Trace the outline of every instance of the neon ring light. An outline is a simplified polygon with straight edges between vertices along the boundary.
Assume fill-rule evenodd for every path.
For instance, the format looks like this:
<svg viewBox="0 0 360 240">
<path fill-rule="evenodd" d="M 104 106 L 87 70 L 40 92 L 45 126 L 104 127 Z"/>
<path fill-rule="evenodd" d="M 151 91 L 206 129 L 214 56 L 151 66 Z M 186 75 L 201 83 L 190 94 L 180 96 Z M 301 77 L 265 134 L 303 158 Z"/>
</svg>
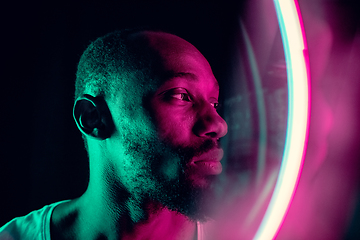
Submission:
<svg viewBox="0 0 360 240">
<path fill-rule="evenodd" d="M 258 240 L 269 239 L 274 239 L 278 232 L 286 215 L 296 189 L 301 171 L 306 150 L 309 125 L 310 98 L 310 87 L 309 66 L 306 42 L 304 30 L 299 7 L 297 0 L 274 0 L 275 7 L 277 15 L 285 53 L 287 71 L 288 87 L 288 120 L 285 144 L 282 162 L 279 174 L 272 197 L 254 239 Z"/>
</svg>

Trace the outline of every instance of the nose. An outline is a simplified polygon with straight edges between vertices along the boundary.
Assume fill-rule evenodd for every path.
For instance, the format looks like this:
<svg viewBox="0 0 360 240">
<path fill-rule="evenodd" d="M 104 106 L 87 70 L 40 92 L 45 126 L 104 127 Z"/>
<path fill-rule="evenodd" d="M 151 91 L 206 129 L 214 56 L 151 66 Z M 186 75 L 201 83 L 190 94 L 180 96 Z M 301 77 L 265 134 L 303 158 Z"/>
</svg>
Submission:
<svg viewBox="0 0 360 240">
<path fill-rule="evenodd" d="M 203 107 L 203 109 L 199 112 L 197 120 L 194 126 L 193 131 L 196 135 L 200 137 L 211 138 L 220 138 L 226 135 L 228 126 L 227 125 L 225 121 L 211 105 L 208 105 L 208 107 Z"/>
</svg>

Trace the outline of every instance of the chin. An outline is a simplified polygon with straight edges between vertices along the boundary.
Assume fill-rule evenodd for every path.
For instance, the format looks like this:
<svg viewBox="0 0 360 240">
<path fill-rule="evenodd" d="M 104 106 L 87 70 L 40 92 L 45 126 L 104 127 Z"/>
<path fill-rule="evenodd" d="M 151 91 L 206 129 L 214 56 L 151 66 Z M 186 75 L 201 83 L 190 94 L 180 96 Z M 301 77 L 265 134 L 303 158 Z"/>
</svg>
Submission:
<svg viewBox="0 0 360 240">
<path fill-rule="evenodd" d="M 211 208 L 213 196 L 213 184 L 215 176 L 208 176 L 205 178 L 187 179 L 183 181 L 178 181 L 175 183 L 167 184 L 158 192 L 156 197 L 161 204 L 170 210 L 177 212 L 185 216 L 190 220 L 195 222 L 197 221 L 204 222 L 210 219 Z"/>
<path fill-rule="evenodd" d="M 212 190 L 217 177 L 216 175 L 210 175 L 202 176 L 197 175 L 189 177 L 189 179 L 193 188 L 195 188 L 202 189 L 204 192 Z"/>
</svg>

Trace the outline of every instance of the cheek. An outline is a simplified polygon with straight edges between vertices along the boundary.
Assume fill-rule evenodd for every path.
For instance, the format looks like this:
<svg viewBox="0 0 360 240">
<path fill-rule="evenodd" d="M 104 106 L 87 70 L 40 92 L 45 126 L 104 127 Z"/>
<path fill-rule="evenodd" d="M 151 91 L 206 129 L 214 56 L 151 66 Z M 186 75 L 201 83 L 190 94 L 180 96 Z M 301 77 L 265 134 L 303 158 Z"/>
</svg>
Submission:
<svg viewBox="0 0 360 240">
<path fill-rule="evenodd" d="M 171 111 L 171 109 L 164 109 L 164 111 L 158 111 L 156 118 L 156 123 L 158 130 L 158 132 L 160 139 L 165 140 L 169 142 L 173 145 L 187 145 L 191 142 L 192 130 L 194 123 L 194 119 L 184 112 Z"/>
</svg>

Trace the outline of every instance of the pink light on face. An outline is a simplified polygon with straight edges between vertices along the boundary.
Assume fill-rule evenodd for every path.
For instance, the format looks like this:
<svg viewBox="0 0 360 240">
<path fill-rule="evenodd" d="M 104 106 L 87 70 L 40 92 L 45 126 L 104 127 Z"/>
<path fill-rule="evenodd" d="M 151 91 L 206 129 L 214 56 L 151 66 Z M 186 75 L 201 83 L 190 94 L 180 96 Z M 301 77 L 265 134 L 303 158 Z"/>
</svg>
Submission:
<svg viewBox="0 0 360 240">
<path fill-rule="evenodd" d="M 297 186 L 305 155 L 309 126 L 309 120 L 310 102 L 309 95 L 310 87 L 309 66 L 306 42 L 299 6 L 296 0 L 274 0 L 282 37 L 285 54 L 287 68 L 288 88 L 288 122 L 285 146 L 282 163 L 274 192 L 264 217 L 254 239 L 271 239 L 275 238 L 290 205 Z"/>
</svg>

